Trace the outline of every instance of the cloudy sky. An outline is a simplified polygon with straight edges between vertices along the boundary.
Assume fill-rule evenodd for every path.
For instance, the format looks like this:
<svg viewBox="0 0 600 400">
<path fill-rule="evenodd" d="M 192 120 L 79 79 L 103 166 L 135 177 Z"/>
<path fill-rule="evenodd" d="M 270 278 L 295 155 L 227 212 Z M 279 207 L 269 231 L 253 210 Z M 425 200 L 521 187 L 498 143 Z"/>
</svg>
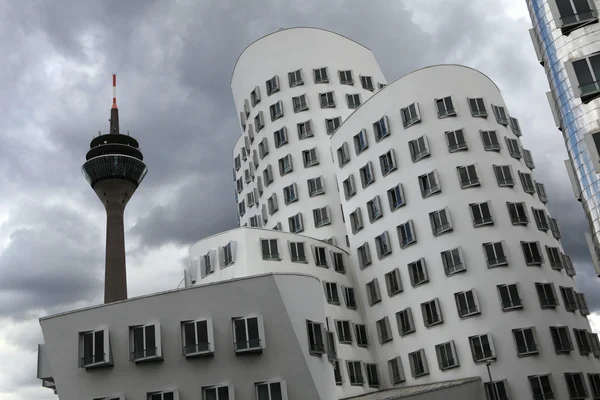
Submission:
<svg viewBox="0 0 600 400">
<path fill-rule="evenodd" d="M 99 130 L 107 131 L 111 96 L 111 73 L 118 72 L 121 127 L 139 139 L 150 171 L 128 208 L 126 217 L 129 291 L 132 296 L 178 287 L 188 246 L 200 238 L 235 226 L 234 186 L 231 177 L 231 149 L 240 131 L 229 85 L 233 65 L 240 52 L 252 41 L 281 27 L 314 26 L 339 32 L 371 48 L 389 82 L 419 67 L 437 63 L 462 63 L 482 70 L 500 86 L 511 113 L 520 118 L 525 146 L 533 150 L 538 180 L 546 183 L 550 199 L 550 210 L 560 223 L 565 250 L 572 255 L 577 268 L 579 288 L 585 292 L 591 309 L 599 312 L 590 318 L 600 328 L 600 284 L 594 275 L 583 234 L 586 228 L 582 209 L 574 199 L 562 161 L 566 158 L 562 137 L 554 125 L 546 100 L 547 83 L 542 67 L 537 63 L 527 30 L 531 26 L 524 0 L 445 0 L 441 11 L 438 0 L 373 0 L 367 1 L 323 0 L 190 0 L 20 1 L 0 0 L 0 42 L 2 50 L 0 102 L 4 117 L 0 129 L 0 355 L 0 397 L 4 400 L 56 399 L 36 378 L 36 344 L 42 341 L 38 317 L 102 301 L 104 210 L 79 171 L 91 139 Z"/>
</svg>

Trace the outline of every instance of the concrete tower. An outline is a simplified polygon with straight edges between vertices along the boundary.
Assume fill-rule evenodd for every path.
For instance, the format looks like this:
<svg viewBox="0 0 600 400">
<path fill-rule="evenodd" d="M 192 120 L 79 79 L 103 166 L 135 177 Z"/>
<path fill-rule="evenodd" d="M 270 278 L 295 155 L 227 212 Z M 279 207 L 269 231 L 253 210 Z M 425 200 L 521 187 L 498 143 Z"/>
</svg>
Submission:
<svg viewBox="0 0 600 400">
<path fill-rule="evenodd" d="M 99 135 L 90 142 L 90 149 L 86 155 L 86 161 L 82 167 L 83 174 L 105 207 L 107 216 L 104 302 L 107 303 L 127 299 L 126 265 L 123 216 L 126 205 L 147 173 L 147 167 L 144 162 L 137 140 L 127 135 L 120 134 L 118 110 L 116 102 L 116 75 L 113 75 L 113 102 L 111 110 L 110 127 L 109 133 Z"/>
</svg>

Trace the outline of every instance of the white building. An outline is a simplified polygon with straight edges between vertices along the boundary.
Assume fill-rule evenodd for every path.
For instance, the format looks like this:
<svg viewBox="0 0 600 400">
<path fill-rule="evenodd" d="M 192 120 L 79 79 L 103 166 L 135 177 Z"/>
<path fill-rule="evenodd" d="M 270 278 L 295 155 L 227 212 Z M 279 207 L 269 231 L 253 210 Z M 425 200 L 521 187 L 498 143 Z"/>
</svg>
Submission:
<svg viewBox="0 0 600 400">
<path fill-rule="evenodd" d="M 233 153 L 240 228 L 214 235 L 191 245 L 184 289 L 152 295 L 41 319 L 46 344 L 40 348 L 39 377 L 65 399 L 259 399 L 396 399 L 411 395 L 419 399 L 600 399 L 600 344 L 585 316 L 589 314 L 583 294 L 575 292 L 571 259 L 563 253 L 558 226 L 548 213 L 543 183 L 534 181 L 532 153 L 522 148 L 518 121 L 510 116 L 497 86 L 482 73 L 459 65 L 425 67 L 387 85 L 371 51 L 347 38 L 321 29 L 297 28 L 278 31 L 253 43 L 241 54 L 233 73 L 232 88 L 242 130 Z"/>
</svg>

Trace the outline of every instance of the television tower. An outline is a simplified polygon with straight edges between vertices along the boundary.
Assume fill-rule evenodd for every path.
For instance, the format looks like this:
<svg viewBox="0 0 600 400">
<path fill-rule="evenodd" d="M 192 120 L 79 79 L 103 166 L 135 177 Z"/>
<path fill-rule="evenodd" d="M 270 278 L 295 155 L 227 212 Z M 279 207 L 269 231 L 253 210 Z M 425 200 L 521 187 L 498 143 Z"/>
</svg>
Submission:
<svg viewBox="0 0 600 400">
<path fill-rule="evenodd" d="M 106 238 L 104 304 L 127 299 L 126 265 L 124 227 L 124 213 L 126 205 L 147 173 L 147 167 L 143 161 L 143 157 L 137 140 L 129 136 L 120 134 L 118 110 L 116 102 L 116 75 L 113 74 L 113 101 L 111 110 L 110 129 L 107 134 L 100 134 L 92 139 L 89 150 L 86 155 L 86 161 L 82 167 L 83 174 L 105 207 L 107 217 Z"/>
</svg>

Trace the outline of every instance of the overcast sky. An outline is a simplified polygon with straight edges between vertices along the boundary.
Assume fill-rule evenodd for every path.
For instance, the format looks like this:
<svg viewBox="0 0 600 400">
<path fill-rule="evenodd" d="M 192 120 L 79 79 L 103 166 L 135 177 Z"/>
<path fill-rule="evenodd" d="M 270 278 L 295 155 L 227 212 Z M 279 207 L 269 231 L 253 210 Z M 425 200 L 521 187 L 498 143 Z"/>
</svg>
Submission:
<svg viewBox="0 0 600 400">
<path fill-rule="evenodd" d="M 231 178 L 233 144 L 240 132 L 229 84 L 236 57 L 250 42 L 281 27 L 314 26 L 338 32 L 371 48 L 389 82 L 421 66 L 440 63 L 461 63 L 481 70 L 500 86 L 511 113 L 520 119 L 525 147 L 533 150 L 537 179 L 547 184 L 551 212 L 562 228 L 564 247 L 576 263 L 579 289 L 585 291 L 591 309 L 600 312 L 600 283 L 595 277 L 583 235 L 587 228 L 582 209 L 574 198 L 562 161 L 567 158 L 561 133 L 555 128 L 545 96 L 548 86 L 542 67 L 537 63 L 527 30 L 531 27 L 524 0 L 445 0 L 441 11 L 438 0 L 304 0 L 295 2 L 283 0 L 134 0 L 20 1 L 0 0 L 0 42 L 2 50 L 0 100 L 3 116 L 0 128 L 0 377 L 0 398 L 4 400 L 57 399 L 49 389 L 43 389 L 36 377 L 36 344 L 43 342 L 38 317 L 101 302 L 104 254 L 104 209 L 79 171 L 92 136 L 100 130 L 107 132 L 111 98 L 111 72 L 119 75 L 118 101 L 122 129 L 139 139 L 150 172 L 126 209 L 129 294 L 134 296 L 177 287 L 183 277 L 182 268 L 190 244 L 208 235 L 235 227 L 234 185 Z M 591 320 L 600 329 L 600 314 L 593 314 Z"/>
</svg>

